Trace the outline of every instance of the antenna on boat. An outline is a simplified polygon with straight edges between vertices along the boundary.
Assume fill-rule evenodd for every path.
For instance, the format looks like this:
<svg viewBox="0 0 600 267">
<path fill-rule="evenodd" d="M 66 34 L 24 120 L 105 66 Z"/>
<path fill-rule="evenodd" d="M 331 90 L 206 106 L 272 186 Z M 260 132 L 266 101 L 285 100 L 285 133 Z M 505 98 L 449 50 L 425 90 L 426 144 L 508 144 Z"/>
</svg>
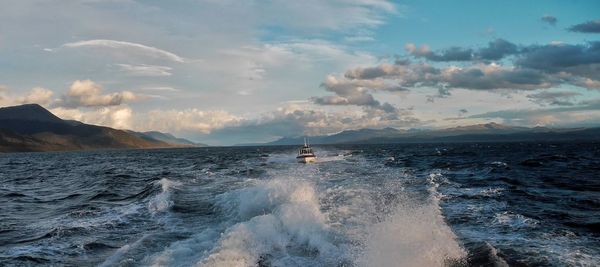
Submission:
<svg viewBox="0 0 600 267">
<path fill-rule="evenodd" d="M 308 146 L 307 139 L 308 138 L 304 137 L 304 146 Z"/>
</svg>

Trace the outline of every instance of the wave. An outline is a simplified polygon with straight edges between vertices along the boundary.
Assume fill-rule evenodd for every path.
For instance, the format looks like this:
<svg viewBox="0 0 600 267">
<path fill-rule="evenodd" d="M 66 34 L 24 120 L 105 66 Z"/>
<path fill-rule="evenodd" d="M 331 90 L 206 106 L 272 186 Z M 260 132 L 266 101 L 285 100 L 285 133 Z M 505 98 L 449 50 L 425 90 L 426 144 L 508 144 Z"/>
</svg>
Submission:
<svg viewBox="0 0 600 267">
<path fill-rule="evenodd" d="M 121 258 L 129 252 L 130 250 L 135 248 L 141 245 L 146 238 L 150 235 L 146 235 L 131 244 L 127 244 L 121 247 L 103 262 L 98 266 L 100 267 L 104 267 L 120 265 L 119 263 Z"/>
<path fill-rule="evenodd" d="M 340 261 L 341 252 L 330 239 L 331 233 L 326 217 L 320 210 L 319 200 L 314 185 L 306 181 L 287 179 L 275 179 L 266 182 L 262 182 L 255 186 L 228 193 L 223 196 L 221 203 L 225 209 L 235 211 L 238 218 L 242 221 L 228 228 L 218 241 L 216 247 L 211 250 L 205 258 L 200 261 L 200 266 L 251 266 L 256 265 L 281 266 L 315 265 L 332 264 Z"/>
</svg>

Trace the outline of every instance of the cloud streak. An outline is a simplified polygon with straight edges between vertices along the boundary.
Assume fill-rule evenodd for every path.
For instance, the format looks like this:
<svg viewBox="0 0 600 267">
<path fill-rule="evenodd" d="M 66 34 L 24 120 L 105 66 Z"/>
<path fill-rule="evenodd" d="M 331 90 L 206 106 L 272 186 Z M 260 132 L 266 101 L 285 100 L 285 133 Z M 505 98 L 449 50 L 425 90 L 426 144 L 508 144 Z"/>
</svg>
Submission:
<svg viewBox="0 0 600 267">
<path fill-rule="evenodd" d="M 172 76 L 171 69 L 173 68 L 165 66 L 149 65 L 144 64 L 140 65 L 120 64 L 116 64 L 121 71 L 125 72 L 129 75 L 134 76 L 144 76 L 153 77 L 168 76 Z"/>
<path fill-rule="evenodd" d="M 487 112 L 466 117 L 467 118 L 501 119 L 508 124 L 529 126 L 533 125 L 544 126 L 553 126 L 557 125 L 573 127 L 588 126 L 597 126 L 597 116 L 600 115 L 600 99 L 585 101 L 572 106 L 560 107 L 545 109 L 516 109 Z"/>
<path fill-rule="evenodd" d="M 122 49 L 136 51 L 142 54 L 152 57 L 181 63 L 186 61 L 185 59 L 171 52 L 154 47 L 141 44 L 123 41 L 110 40 L 102 39 L 96 39 L 94 40 L 87 40 L 63 44 L 62 47 L 71 48 L 79 48 L 84 47 L 99 48 Z"/>
</svg>

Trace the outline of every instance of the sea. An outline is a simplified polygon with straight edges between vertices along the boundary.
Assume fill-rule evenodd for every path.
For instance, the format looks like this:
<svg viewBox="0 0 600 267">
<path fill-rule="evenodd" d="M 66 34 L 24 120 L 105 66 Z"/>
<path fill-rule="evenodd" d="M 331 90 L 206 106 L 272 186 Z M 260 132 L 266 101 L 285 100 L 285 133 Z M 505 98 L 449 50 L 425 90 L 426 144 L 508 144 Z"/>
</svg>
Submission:
<svg viewBox="0 0 600 267">
<path fill-rule="evenodd" d="M 121 150 L 0 154 L 0 266 L 416 266 L 600 266 L 600 143 L 514 143 L 344 145 L 314 146 L 319 162 L 312 164 L 296 163 L 297 147 L 220 147 L 150 150 Z"/>
</svg>

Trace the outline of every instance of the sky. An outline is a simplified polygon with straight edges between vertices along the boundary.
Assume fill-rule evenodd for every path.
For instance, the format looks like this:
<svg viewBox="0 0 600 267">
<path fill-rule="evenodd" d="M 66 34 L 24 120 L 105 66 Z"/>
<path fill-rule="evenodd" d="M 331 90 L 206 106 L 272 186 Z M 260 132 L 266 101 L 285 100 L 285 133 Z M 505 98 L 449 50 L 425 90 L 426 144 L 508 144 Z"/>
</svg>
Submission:
<svg viewBox="0 0 600 267">
<path fill-rule="evenodd" d="M 213 145 L 224 145 L 271 141 L 284 136 L 320 135 L 361 128 L 435 129 L 493 122 L 516 126 L 575 127 L 600 126 L 600 1 L 457 1 L 316 0 L 296 1 L 270 0 L 191 0 L 169 1 L 105 0 L 58 1 L 36 0 L 12 1 L 0 0 L 0 107 L 36 102 L 63 119 L 73 119 L 88 123 L 138 131 L 158 130 Z"/>
</svg>

